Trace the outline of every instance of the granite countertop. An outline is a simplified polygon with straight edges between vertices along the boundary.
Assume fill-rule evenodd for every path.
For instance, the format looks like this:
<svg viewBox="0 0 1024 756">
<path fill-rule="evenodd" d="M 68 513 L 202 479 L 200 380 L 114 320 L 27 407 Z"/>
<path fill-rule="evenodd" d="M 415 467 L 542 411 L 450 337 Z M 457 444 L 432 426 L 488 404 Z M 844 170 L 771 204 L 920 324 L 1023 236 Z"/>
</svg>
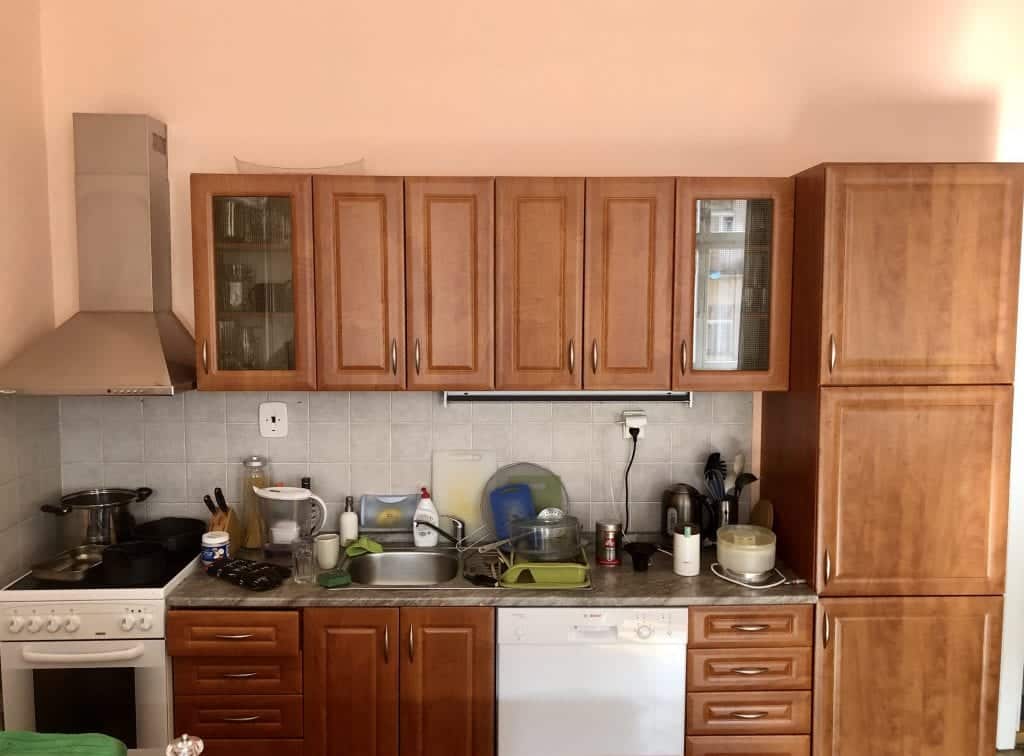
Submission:
<svg viewBox="0 0 1024 756">
<path fill-rule="evenodd" d="M 752 590 L 721 580 L 709 571 L 714 552 L 712 548 L 703 554 L 701 575 L 689 579 L 672 573 L 671 557 L 663 553 L 657 554 L 647 572 L 634 572 L 627 559 L 620 567 L 593 566 L 591 570 L 592 588 L 584 590 L 552 590 L 462 587 L 399 588 L 387 589 L 352 586 L 331 591 L 314 584 L 300 584 L 288 579 L 280 588 L 261 593 L 249 591 L 209 576 L 200 570 L 186 578 L 167 598 L 167 608 L 272 608 L 326 606 L 500 606 L 545 607 L 604 606 L 672 606 L 774 604 L 805 604 L 817 602 L 817 595 L 804 581 L 764 590 Z M 789 580 L 795 575 L 783 565 L 778 566 Z M 459 578 L 451 583 L 471 585 Z"/>
</svg>

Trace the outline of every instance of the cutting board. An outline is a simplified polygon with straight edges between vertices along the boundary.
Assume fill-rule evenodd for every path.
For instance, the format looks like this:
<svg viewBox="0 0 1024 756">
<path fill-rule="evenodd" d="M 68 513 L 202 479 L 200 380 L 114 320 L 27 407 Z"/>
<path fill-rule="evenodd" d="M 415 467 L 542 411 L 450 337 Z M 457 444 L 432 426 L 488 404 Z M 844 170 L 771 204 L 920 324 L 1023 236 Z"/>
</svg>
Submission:
<svg viewBox="0 0 1024 756">
<path fill-rule="evenodd" d="M 439 513 L 453 516 L 465 521 L 467 538 L 474 539 L 473 533 L 491 521 L 485 515 L 482 506 L 483 491 L 489 479 L 497 470 L 496 452 L 491 451 L 454 450 L 450 451 L 435 451 L 433 455 L 432 476 L 432 498 Z M 482 531 L 474 537 L 483 536 Z"/>
</svg>

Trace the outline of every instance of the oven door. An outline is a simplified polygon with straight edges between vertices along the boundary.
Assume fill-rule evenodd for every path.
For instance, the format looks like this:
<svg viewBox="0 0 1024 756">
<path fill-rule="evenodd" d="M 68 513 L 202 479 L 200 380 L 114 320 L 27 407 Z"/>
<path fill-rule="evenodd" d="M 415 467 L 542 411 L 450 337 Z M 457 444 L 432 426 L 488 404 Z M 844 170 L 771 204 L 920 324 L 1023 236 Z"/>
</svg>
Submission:
<svg viewBox="0 0 1024 756">
<path fill-rule="evenodd" d="M 0 674 L 2 678 L 4 729 L 52 733 L 73 733 L 96 732 L 112 736 L 124 742 L 131 756 L 161 755 L 171 739 L 169 665 L 163 640 L 111 640 L 99 641 L 20 642 L 0 644 Z"/>
</svg>

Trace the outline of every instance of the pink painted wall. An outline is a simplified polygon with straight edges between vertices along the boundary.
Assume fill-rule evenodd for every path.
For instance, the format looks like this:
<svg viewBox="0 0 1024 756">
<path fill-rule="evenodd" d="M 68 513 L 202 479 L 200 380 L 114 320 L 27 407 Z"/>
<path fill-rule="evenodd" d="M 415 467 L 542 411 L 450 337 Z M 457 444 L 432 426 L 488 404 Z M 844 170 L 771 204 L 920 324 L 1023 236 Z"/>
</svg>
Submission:
<svg viewBox="0 0 1024 756">
<path fill-rule="evenodd" d="M 76 310 L 71 112 L 76 111 L 147 112 L 169 123 L 176 309 L 191 323 L 192 301 L 188 175 L 195 171 L 233 171 L 233 156 L 270 165 L 316 166 L 365 157 L 367 172 L 388 174 L 789 174 L 822 160 L 985 160 L 1022 156 L 1024 58 L 1016 45 L 1024 35 L 1024 4 L 1016 0 L 737 0 L 726 4 L 681 0 L 405 0 L 42 0 L 43 53 L 55 296 L 59 319 Z"/>
<path fill-rule="evenodd" d="M 43 124 L 39 5 L 37 0 L 17 0 L 4 6 L 0 18 L 0 179 L 0 301 L 0 365 L 29 340 L 53 325 L 53 296 L 47 204 L 47 160 Z"/>
</svg>

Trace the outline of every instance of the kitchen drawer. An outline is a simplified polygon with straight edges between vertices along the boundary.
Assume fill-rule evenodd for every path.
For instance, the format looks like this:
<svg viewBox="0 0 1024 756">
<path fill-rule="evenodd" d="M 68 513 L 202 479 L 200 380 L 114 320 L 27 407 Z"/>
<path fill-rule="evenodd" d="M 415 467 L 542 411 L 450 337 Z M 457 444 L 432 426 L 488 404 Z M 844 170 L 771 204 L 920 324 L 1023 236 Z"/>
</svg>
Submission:
<svg viewBox="0 0 1024 756">
<path fill-rule="evenodd" d="M 234 657 L 179 657 L 173 661 L 174 690 L 177 695 L 194 695 L 295 694 L 301 694 L 301 656 L 286 657 L 257 657 L 250 659 Z"/>
<path fill-rule="evenodd" d="M 750 691 L 746 692 L 725 692 L 691 693 L 687 695 L 686 720 L 686 732 L 692 735 L 809 734 L 811 721 L 811 691 Z"/>
<path fill-rule="evenodd" d="M 689 611 L 689 632 L 688 645 L 695 648 L 706 647 L 734 647 L 759 648 L 773 646 L 808 646 L 812 645 L 813 609 L 812 605 L 785 606 L 739 607 L 692 607 Z"/>
<path fill-rule="evenodd" d="M 810 756 L 810 737 L 805 735 L 771 735 L 767 736 L 687 736 L 685 740 L 685 756 Z"/>
<path fill-rule="evenodd" d="M 301 738 L 303 734 L 303 697 L 299 695 L 279 696 L 249 695 L 243 696 L 176 696 L 174 707 L 174 730 L 178 733 L 184 732 L 204 738 L 223 738 L 227 739 L 250 738 Z"/>
<path fill-rule="evenodd" d="M 186 611 L 168 611 L 167 626 L 167 647 L 169 656 L 194 656 L 215 657 L 244 656 L 276 657 L 297 656 L 299 652 L 299 613 L 295 611 Z"/>
<path fill-rule="evenodd" d="M 304 740 L 285 740 L 281 739 L 269 740 L 235 740 L 205 739 L 204 744 L 203 756 L 303 756 Z"/>
<path fill-rule="evenodd" d="M 812 651 L 810 647 L 781 647 L 777 648 L 738 649 L 689 649 L 687 664 L 687 691 L 750 690 L 811 690 L 812 672 Z"/>
</svg>

